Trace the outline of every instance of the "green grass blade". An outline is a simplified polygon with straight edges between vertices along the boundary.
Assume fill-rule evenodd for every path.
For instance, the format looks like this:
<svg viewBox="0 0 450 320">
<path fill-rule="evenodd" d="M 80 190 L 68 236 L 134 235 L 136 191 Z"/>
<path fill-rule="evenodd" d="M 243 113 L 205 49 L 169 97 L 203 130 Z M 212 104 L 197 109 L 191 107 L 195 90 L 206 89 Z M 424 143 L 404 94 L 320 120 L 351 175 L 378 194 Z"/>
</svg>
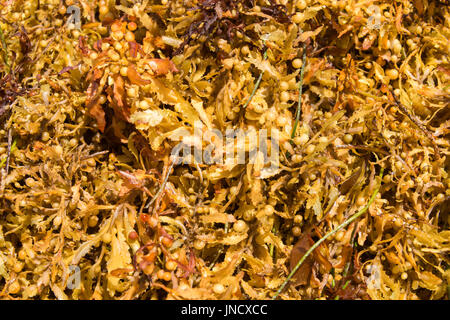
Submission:
<svg viewBox="0 0 450 320">
<path fill-rule="evenodd" d="M 264 76 L 264 71 L 262 71 L 259 76 L 252 92 L 250 96 L 246 102 L 243 107 L 244 109 L 248 106 L 256 92 L 259 87 L 260 84 L 262 80 L 263 74 Z M 264 60 L 268 59 L 267 58 L 267 49 L 264 53 Z"/>
</svg>

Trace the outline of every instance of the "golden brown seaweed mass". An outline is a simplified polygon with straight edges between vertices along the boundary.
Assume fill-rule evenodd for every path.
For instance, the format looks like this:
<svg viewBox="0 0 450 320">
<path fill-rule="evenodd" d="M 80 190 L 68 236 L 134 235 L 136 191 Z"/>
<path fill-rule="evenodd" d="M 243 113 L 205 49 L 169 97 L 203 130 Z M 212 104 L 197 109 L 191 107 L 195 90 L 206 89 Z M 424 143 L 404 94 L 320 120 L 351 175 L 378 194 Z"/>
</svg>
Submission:
<svg viewBox="0 0 450 320">
<path fill-rule="evenodd" d="M 449 299 L 450 289 L 450 209 L 449 143 L 450 125 L 450 13 L 445 1 L 419 0 L 372 1 L 350 0 L 156 0 L 121 1 L 53 0 L 29 1 L 12 0 L 0 4 L 0 298 L 5 299 Z M 309 255 L 304 256 L 313 244 L 367 206 L 369 210 L 328 238 Z M 304 261 L 291 280 L 287 277 L 303 256 Z M 234 147 L 244 158 L 225 157 Z M 269 146 L 267 151 L 256 148 L 261 142 Z"/>
</svg>

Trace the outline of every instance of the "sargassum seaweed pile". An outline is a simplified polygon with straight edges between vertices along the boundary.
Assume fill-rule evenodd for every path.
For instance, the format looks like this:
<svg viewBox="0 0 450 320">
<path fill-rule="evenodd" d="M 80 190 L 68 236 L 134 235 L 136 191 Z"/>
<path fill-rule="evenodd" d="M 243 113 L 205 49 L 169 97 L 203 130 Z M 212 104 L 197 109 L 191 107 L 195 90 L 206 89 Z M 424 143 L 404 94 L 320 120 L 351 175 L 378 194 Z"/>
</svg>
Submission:
<svg viewBox="0 0 450 320">
<path fill-rule="evenodd" d="M 0 2 L 0 299 L 449 299 L 450 289 L 450 205 L 449 146 L 450 124 L 450 17 L 448 1 L 409 0 L 119 0 L 55 0 L 27 1 L 13 0 Z M 236 161 L 221 161 L 232 150 L 244 156 Z M 268 154 L 255 147 L 268 145 Z"/>
</svg>

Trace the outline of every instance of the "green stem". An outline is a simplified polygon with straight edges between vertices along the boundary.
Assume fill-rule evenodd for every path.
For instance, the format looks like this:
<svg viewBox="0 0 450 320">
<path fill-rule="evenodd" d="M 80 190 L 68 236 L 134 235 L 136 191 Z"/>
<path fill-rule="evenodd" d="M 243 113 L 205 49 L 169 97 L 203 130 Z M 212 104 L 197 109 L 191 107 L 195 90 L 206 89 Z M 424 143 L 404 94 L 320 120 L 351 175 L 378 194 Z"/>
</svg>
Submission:
<svg viewBox="0 0 450 320">
<path fill-rule="evenodd" d="M 10 70 L 9 62 L 8 64 L 7 47 L 6 42 L 4 36 L 3 30 L 2 29 L 0 25 L 0 39 L 2 46 L 2 56 L 5 64 Z"/>
<path fill-rule="evenodd" d="M 364 213 L 366 212 L 375 199 L 378 193 L 380 186 L 378 186 L 373 193 L 369 201 L 366 206 L 347 220 L 345 221 L 333 230 L 328 233 L 314 244 L 303 256 L 299 261 L 295 267 L 290 273 L 286 279 L 271 300 L 275 300 L 283 290 L 287 284 L 303 263 L 310 254 L 323 242 L 332 235 L 339 231 L 341 229 L 347 226 L 360 217 Z M 380 174 L 380 180 L 383 178 L 384 168 L 382 168 Z"/>
<path fill-rule="evenodd" d="M 256 92 L 262 80 L 263 74 L 264 76 L 264 71 L 262 71 L 259 76 L 252 92 L 250 96 L 246 102 L 243 107 L 244 109 L 248 106 Z M 264 53 L 264 60 L 268 59 L 267 58 L 267 49 Z"/>
<path fill-rule="evenodd" d="M 350 280 L 348 280 L 344 285 L 342 288 L 343 289 L 345 289 L 348 285 L 350 282 Z"/>
<path fill-rule="evenodd" d="M 332 285 L 331 283 L 332 288 L 334 288 L 336 283 L 335 280 L 335 270 L 336 269 L 332 268 L 330 274 L 331 272 L 332 280 Z"/>
<path fill-rule="evenodd" d="M 272 258 L 274 257 L 274 245 L 272 242 L 269 247 L 269 253 Z M 272 229 L 272 233 L 275 235 L 277 234 L 277 230 L 275 224 Z"/>
<path fill-rule="evenodd" d="M 16 144 L 17 140 L 14 140 L 14 141 L 11 146 L 10 151 L 10 153 L 14 152 L 16 149 Z M 4 166 L 7 161 L 7 157 L 6 157 L 0 161 L 0 169 Z"/>
<path fill-rule="evenodd" d="M 351 257 L 350 261 L 347 262 L 344 269 L 343 276 L 346 277 L 351 267 L 352 267 L 353 260 Z M 355 226 L 352 232 L 351 239 L 352 239 L 352 243 L 351 245 L 353 249 L 356 247 L 355 236 L 356 230 L 356 226 Z"/>
</svg>

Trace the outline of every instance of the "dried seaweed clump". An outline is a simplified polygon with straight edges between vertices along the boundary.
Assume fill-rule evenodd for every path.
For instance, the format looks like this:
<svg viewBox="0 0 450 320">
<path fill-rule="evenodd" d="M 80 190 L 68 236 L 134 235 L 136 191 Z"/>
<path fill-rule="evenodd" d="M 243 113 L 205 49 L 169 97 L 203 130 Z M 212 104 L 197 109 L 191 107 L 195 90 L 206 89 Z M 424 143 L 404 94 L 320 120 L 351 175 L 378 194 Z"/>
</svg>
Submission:
<svg viewBox="0 0 450 320">
<path fill-rule="evenodd" d="M 222 0 L 152 0 L 132 1 L 40 0 L 0 5 L 0 175 L 0 298 L 5 299 L 449 299 L 450 217 L 449 132 L 450 124 L 450 18 L 449 7 L 440 1 Z M 253 152 L 258 143 L 268 144 L 277 157 L 268 163 L 262 152 Z M 230 147 L 246 156 L 243 162 L 222 161 Z M 247 139 L 226 141 L 227 132 L 248 134 Z M 311 246 L 327 236 L 314 251 Z M 258 141 L 253 133 L 266 132 Z M 345 226 L 328 237 L 340 224 Z M 192 150 L 191 157 L 180 151 Z"/>
</svg>

